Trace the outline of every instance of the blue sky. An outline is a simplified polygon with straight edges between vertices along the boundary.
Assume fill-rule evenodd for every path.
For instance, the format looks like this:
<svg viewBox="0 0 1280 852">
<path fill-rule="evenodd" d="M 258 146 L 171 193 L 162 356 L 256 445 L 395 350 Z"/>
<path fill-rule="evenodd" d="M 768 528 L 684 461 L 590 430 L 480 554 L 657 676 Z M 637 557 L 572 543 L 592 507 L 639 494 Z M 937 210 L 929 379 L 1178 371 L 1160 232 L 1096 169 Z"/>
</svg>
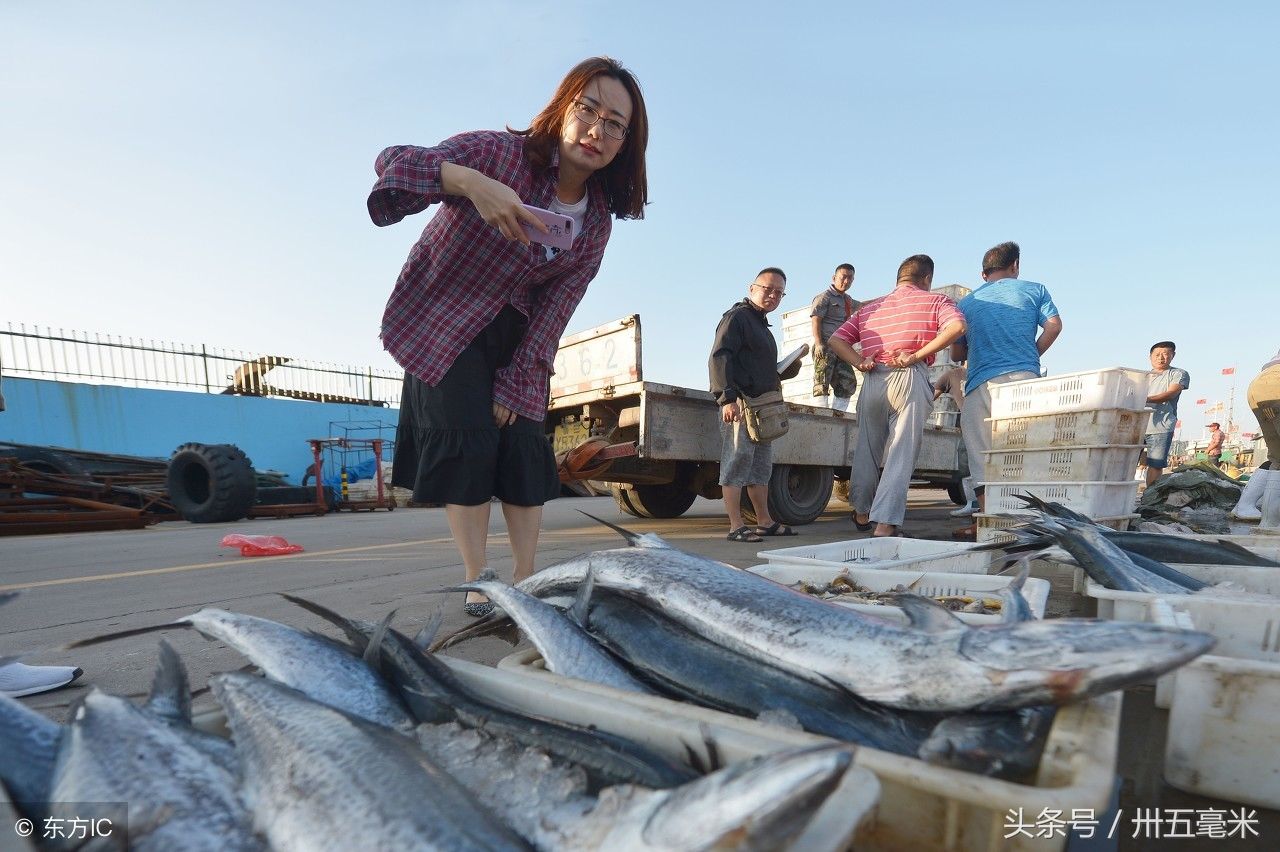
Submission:
<svg viewBox="0 0 1280 852">
<path fill-rule="evenodd" d="M 701 387 L 714 324 L 761 266 L 781 265 L 791 282 L 781 310 L 797 309 L 825 286 L 837 262 L 854 262 L 858 298 L 886 293 L 902 258 L 921 251 L 937 261 L 936 283 L 976 284 L 983 250 L 1008 238 L 1023 244 L 1023 276 L 1048 285 L 1062 312 L 1066 331 L 1045 362 L 1052 373 L 1146 362 L 1151 341 L 1173 338 L 1193 384 L 1181 407 L 1192 438 L 1200 430 L 1193 400 L 1227 398 L 1221 368 L 1236 365 L 1241 386 L 1280 345 L 1273 254 L 1279 225 L 1275 37 L 1280 16 L 1275 4 L 1129 3 L 535 3 L 28 3 L 0 0 L 0 269 L 0 321 L 231 347 L 339 363 L 391 365 L 376 339 L 381 310 L 404 258 L 431 212 L 382 230 L 370 224 L 364 206 L 376 153 L 388 144 L 431 144 L 462 130 L 526 125 L 568 68 L 589 54 L 614 54 L 637 72 L 650 110 L 650 206 L 643 221 L 618 223 L 601 271 L 570 325 L 570 332 L 639 312 L 645 328 L 647 379 Z"/>
</svg>

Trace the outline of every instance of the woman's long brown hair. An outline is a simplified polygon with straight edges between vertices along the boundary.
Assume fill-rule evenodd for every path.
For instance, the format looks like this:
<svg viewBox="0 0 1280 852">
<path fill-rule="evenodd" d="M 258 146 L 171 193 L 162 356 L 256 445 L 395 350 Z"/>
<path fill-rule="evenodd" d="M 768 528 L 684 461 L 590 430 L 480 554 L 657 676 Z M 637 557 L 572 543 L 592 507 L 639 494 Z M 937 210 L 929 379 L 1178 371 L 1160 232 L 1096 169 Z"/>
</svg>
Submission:
<svg viewBox="0 0 1280 852">
<path fill-rule="evenodd" d="M 525 156 L 536 169 L 548 169 L 559 142 L 565 119 L 575 99 L 579 97 L 591 80 L 600 75 L 611 77 L 623 85 L 631 98 L 633 109 L 626 137 L 618 154 L 607 166 L 596 173 L 603 184 L 608 210 L 621 219 L 642 219 L 647 200 L 647 177 L 645 159 L 648 135 L 647 113 L 641 89 L 634 75 L 618 61 L 608 57 L 593 57 L 578 64 L 563 78 L 551 100 L 525 130 L 507 130 L 526 137 Z"/>
</svg>

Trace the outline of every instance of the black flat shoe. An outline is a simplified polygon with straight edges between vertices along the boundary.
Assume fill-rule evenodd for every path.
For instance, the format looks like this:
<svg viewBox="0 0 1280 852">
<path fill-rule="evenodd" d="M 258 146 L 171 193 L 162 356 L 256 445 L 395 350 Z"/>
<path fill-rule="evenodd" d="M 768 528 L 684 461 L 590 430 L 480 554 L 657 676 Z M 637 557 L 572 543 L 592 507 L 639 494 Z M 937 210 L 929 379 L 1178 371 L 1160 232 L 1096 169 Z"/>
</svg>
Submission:
<svg viewBox="0 0 1280 852">
<path fill-rule="evenodd" d="M 866 532 L 874 529 L 875 523 L 870 521 L 864 524 L 857 521 L 856 518 L 856 512 L 851 517 L 856 529 L 861 532 Z"/>
<path fill-rule="evenodd" d="M 494 605 L 491 601 L 479 602 L 464 601 L 464 612 L 471 617 L 480 618 L 488 615 L 495 609 Z"/>
</svg>

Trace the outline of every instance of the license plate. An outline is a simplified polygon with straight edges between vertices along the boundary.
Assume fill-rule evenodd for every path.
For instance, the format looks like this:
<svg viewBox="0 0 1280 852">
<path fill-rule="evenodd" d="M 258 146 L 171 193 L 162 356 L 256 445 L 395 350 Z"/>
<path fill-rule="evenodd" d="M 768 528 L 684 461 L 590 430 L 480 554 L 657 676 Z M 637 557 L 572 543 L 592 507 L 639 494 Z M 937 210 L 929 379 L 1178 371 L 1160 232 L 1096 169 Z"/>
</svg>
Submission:
<svg viewBox="0 0 1280 852">
<path fill-rule="evenodd" d="M 587 440 L 590 436 L 589 428 L 587 424 L 579 422 L 560 424 L 555 427 L 553 441 L 553 451 L 557 455 L 573 448 Z"/>
</svg>

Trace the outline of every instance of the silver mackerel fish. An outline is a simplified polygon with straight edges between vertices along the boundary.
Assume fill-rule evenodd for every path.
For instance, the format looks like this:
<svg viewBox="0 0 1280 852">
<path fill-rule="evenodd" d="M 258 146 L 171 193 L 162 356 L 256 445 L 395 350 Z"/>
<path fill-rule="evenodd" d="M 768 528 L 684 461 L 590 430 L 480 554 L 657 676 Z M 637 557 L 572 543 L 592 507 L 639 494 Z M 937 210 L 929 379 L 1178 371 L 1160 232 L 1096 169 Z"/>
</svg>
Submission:
<svg viewBox="0 0 1280 852">
<path fill-rule="evenodd" d="M 243 765 L 244 795 L 259 830 L 267 837 L 273 849 L 288 852 L 363 849 L 430 850 L 528 850 L 529 845 L 438 766 L 408 737 L 313 701 L 301 693 L 268 680 L 240 673 L 212 677 L 210 684 L 227 717 Z"/>
<path fill-rule="evenodd" d="M 646 546 L 594 552 L 554 565 L 519 583 L 519 589 L 539 597 L 571 594 L 590 572 L 596 586 L 639 600 L 713 642 L 819 683 L 838 685 L 864 699 L 906 709 L 932 711 L 994 710 L 1046 704 L 1065 704 L 1162 674 L 1208 651 L 1215 641 L 1209 634 L 1135 623 L 1070 618 L 972 627 L 939 608 L 913 606 L 909 625 L 890 624 L 819 600 L 757 576 L 696 555 L 646 542 Z"/>
</svg>

